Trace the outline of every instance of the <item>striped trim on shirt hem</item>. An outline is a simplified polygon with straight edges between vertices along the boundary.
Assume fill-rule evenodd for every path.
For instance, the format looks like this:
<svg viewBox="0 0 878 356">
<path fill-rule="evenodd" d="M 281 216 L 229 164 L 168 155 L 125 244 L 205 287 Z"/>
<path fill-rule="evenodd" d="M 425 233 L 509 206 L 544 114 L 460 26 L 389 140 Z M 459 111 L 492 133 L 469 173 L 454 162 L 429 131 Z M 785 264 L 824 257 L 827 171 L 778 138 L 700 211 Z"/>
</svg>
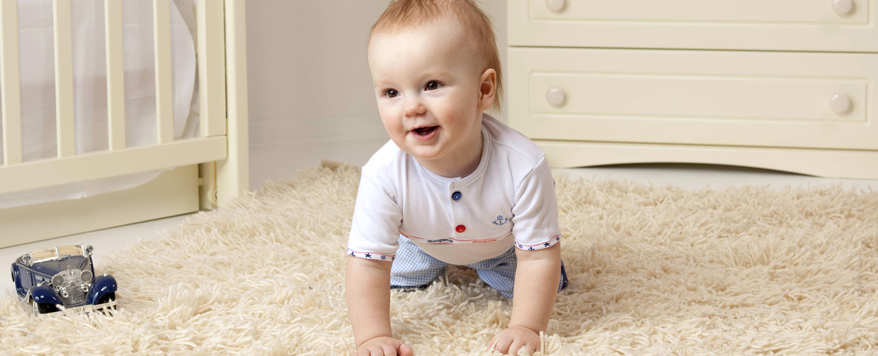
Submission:
<svg viewBox="0 0 878 356">
<path fill-rule="evenodd" d="M 373 260 L 392 262 L 395 258 L 395 255 L 387 255 L 379 253 L 371 252 L 362 252 L 354 251 L 349 248 L 347 250 L 347 255 L 355 257 Z"/>
<path fill-rule="evenodd" d="M 561 238 L 561 235 L 556 235 L 549 240 L 545 242 L 539 244 L 531 245 L 527 245 L 515 242 L 515 247 L 521 250 L 532 251 L 548 248 L 560 242 Z"/>
</svg>

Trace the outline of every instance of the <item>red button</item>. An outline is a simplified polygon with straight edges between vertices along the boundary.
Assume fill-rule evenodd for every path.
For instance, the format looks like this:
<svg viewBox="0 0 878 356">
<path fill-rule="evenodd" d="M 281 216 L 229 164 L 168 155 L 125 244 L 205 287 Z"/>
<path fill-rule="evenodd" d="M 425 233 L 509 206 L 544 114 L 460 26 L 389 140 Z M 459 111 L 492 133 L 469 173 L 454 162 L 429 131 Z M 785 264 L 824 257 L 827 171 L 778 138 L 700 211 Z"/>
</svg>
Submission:
<svg viewBox="0 0 878 356">
<path fill-rule="evenodd" d="M 459 225 L 456 227 L 456 231 L 459 233 L 463 233 L 466 229 L 467 228 L 463 225 Z"/>
</svg>

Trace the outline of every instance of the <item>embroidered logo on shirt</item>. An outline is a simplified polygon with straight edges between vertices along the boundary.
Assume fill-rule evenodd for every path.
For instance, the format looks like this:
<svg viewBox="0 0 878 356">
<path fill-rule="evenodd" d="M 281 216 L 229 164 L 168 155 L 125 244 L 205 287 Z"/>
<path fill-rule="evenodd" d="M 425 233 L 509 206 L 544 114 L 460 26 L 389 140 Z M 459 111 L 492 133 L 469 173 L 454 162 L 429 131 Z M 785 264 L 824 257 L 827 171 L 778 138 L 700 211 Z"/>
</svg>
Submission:
<svg viewBox="0 0 878 356">
<path fill-rule="evenodd" d="M 497 241 L 511 234 L 511 230 L 507 232 L 503 235 L 498 237 L 486 239 L 466 239 L 444 238 L 432 239 L 410 235 L 398 230 L 401 235 L 407 238 L 415 240 L 420 240 L 432 245 L 462 244 L 469 243 L 489 243 Z"/>
<path fill-rule="evenodd" d="M 427 240 L 427 243 L 432 244 L 452 244 L 455 242 L 451 239 L 447 238 L 445 238 L 441 239 Z"/>
<path fill-rule="evenodd" d="M 508 222 L 508 218 L 505 218 L 501 215 L 497 217 L 496 221 L 492 222 L 494 224 L 500 226 L 498 225 L 503 225 Z"/>
</svg>

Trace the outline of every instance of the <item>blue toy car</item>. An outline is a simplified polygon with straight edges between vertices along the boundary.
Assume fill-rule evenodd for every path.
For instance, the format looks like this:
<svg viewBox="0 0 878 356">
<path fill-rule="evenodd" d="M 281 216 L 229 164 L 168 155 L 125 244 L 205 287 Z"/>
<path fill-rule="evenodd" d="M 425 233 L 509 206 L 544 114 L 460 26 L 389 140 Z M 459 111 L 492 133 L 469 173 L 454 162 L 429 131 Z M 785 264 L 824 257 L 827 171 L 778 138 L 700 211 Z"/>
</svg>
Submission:
<svg viewBox="0 0 878 356">
<path fill-rule="evenodd" d="M 68 245 L 33 251 L 18 258 L 11 266 L 11 272 L 16 291 L 22 302 L 31 304 L 34 314 L 37 315 L 61 311 L 77 313 L 96 310 L 115 309 L 117 285 L 115 278 L 110 275 L 95 276 L 92 258 L 93 247 L 82 245 Z"/>
</svg>

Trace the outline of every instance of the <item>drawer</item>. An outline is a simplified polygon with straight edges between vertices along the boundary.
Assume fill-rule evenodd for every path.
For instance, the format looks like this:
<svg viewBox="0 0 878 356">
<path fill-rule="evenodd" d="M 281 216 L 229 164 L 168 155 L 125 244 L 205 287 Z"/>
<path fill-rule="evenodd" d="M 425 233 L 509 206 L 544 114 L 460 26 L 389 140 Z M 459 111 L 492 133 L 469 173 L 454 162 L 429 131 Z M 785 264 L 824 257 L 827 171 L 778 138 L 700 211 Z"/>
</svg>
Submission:
<svg viewBox="0 0 878 356">
<path fill-rule="evenodd" d="M 509 48 L 507 79 L 509 91 L 508 121 L 511 126 L 532 139 L 777 147 L 856 149 L 878 149 L 878 126 L 874 124 L 876 111 L 870 109 L 878 99 L 875 83 L 878 79 L 878 54 L 702 51 L 614 49 Z"/>
<path fill-rule="evenodd" d="M 834 8 L 834 0 L 727 0 L 723 1 L 693 0 L 508 0 L 508 44 L 514 46 L 705 49 L 878 52 L 878 30 L 875 25 L 878 11 L 874 0 L 836 0 L 841 3 L 850 2 L 849 12 Z M 553 12 L 552 5 L 562 4 L 561 8 Z"/>
</svg>

